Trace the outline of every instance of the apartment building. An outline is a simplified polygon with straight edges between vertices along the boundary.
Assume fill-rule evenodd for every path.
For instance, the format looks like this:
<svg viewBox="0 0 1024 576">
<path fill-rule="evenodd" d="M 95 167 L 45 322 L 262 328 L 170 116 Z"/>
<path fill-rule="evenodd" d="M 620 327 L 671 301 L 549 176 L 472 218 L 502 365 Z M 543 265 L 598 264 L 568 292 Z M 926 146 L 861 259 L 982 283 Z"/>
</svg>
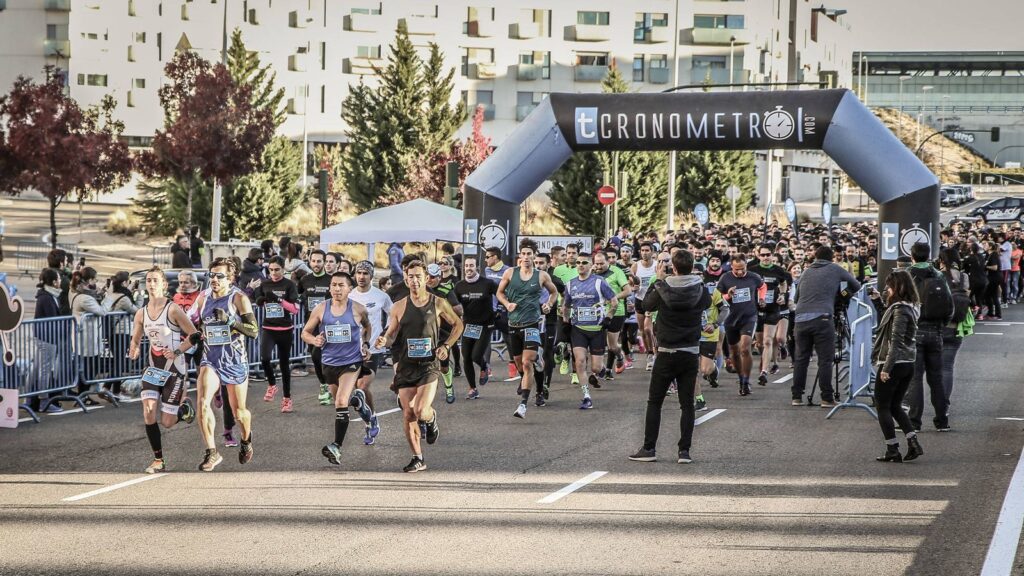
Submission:
<svg viewBox="0 0 1024 576">
<path fill-rule="evenodd" d="M 498 145 L 549 92 L 597 92 L 609 65 L 617 66 L 638 92 L 658 92 L 675 85 L 820 82 L 849 87 L 852 69 L 849 30 L 843 19 L 844 11 L 806 0 L 641 0 L 628 3 L 605 0 L 582 2 L 521 0 L 103 0 L 0 0 L 0 85 L 7 87 L 17 74 L 39 75 L 44 64 L 62 69 L 71 95 L 84 104 L 96 103 L 106 93 L 119 100 L 118 115 L 132 144 L 144 145 L 164 120 L 157 96 L 165 63 L 180 49 L 191 49 L 211 60 L 220 60 L 227 35 L 239 28 L 248 47 L 276 69 L 278 84 L 285 88 L 289 115 L 280 132 L 293 139 L 314 142 L 345 142 L 342 103 L 352 82 L 375 82 L 375 67 L 384 65 L 396 26 L 404 21 L 414 44 L 426 54 L 430 43 L 439 44 L 449 67 L 456 69 L 456 97 L 485 108 L 486 132 Z M 772 188 L 775 200 L 817 194 L 829 161 L 820 153 L 783 153 Z M 715 90 L 769 89 L 764 87 L 724 86 Z"/>
</svg>

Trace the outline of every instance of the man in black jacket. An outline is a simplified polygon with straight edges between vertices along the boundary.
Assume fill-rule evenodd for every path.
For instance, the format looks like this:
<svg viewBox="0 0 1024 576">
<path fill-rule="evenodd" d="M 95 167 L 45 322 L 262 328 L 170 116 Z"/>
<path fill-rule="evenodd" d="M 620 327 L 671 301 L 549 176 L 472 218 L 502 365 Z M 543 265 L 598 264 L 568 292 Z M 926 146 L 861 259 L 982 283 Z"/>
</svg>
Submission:
<svg viewBox="0 0 1024 576">
<path fill-rule="evenodd" d="M 655 283 L 648 290 L 643 301 L 644 310 L 658 313 L 655 330 L 658 347 L 650 385 L 645 421 L 645 438 L 643 447 L 629 458 L 635 461 L 652 462 L 656 460 L 656 445 L 660 429 L 661 410 L 669 385 L 677 381 L 678 397 L 681 409 L 678 463 L 691 463 L 690 450 L 694 425 L 694 388 L 699 362 L 699 348 L 702 326 L 702 313 L 709 307 L 711 299 L 700 276 L 691 274 L 694 261 L 691 252 L 679 250 L 672 257 L 673 275 L 669 276 L 667 266 L 659 264 Z"/>
<path fill-rule="evenodd" d="M 953 299 L 944 275 L 929 264 L 930 246 L 923 242 L 912 245 L 911 254 L 914 263 L 909 270 L 921 299 L 921 315 L 918 322 L 916 338 L 917 349 L 914 376 L 906 396 L 911 423 L 917 431 L 921 429 L 924 402 L 923 382 L 926 375 L 930 391 L 931 402 L 935 412 L 933 423 L 938 431 L 946 431 L 950 429 L 948 418 L 948 405 L 942 375 L 942 356 L 943 346 L 942 329 L 952 318 L 954 311 Z"/>
</svg>

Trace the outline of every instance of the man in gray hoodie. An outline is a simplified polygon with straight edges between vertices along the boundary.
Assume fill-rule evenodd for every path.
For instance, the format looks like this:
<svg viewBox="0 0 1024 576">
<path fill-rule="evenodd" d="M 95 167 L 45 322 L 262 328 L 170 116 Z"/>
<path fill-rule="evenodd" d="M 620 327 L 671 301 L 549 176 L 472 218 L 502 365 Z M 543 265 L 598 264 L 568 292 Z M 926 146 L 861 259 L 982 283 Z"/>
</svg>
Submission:
<svg viewBox="0 0 1024 576">
<path fill-rule="evenodd" d="M 818 377 L 821 390 L 821 407 L 826 408 L 835 407 L 832 379 L 835 349 L 835 336 L 834 311 L 837 297 L 841 289 L 850 294 L 856 293 L 861 285 L 851 273 L 832 261 L 833 249 L 823 245 L 816 250 L 814 261 L 802 274 L 796 287 L 795 300 L 794 334 L 795 346 L 792 393 L 793 405 L 800 405 L 806 385 L 808 369 L 812 351 L 818 355 Z"/>
<path fill-rule="evenodd" d="M 711 298 L 700 275 L 692 275 L 694 258 L 689 251 L 681 250 L 673 254 L 671 260 L 674 274 L 670 276 L 666 266 L 658 264 L 657 279 L 650 287 L 643 300 L 644 310 L 658 313 L 655 330 L 658 347 L 650 384 L 645 421 L 645 437 L 643 447 L 628 458 L 635 461 L 656 462 L 656 445 L 660 429 L 661 410 L 669 385 L 676 381 L 681 412 L 677 463 L 688 463 L 692 461 L 689 454 L 694 426 L 694 390 L 699 362 L 699 352 L 703 312 L 710 306 Z"/>
</svg>

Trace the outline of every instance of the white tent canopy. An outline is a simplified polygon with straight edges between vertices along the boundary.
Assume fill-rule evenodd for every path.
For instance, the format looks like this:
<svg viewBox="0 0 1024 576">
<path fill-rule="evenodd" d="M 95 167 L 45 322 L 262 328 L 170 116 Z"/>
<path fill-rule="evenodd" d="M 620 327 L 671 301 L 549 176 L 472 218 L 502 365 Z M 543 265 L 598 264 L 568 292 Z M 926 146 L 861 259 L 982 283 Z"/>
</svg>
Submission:
<svg viewBox="0 0 1024 576">
<path fill-rule="evenodd" d="M 377 209 L 322 230 L 320 234 L 321 248 L 336 243 L 351 243 L 432 242 L 436 240 L 460 241 L 462 237 L 463 211 L 423 199 L 416 199 L 401 204 Z"/>
</svg>

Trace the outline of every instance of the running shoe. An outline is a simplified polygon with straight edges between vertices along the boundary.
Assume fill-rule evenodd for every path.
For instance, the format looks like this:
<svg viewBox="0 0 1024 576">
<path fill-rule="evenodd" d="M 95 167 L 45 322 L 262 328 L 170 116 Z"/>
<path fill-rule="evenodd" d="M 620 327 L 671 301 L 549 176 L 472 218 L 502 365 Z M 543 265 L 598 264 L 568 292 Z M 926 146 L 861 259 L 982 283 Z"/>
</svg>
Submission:
<svg viewBox="0 0 1024 576">
<path fill-rule="evenodd" d="M 553 359 L 556 364 L 561 364 L 564 358 L 565 354 L 565 343 L 561 343 L 556 344 L 554 350 Z"/>
<path fill-rule="evenodd" d="M 761 372 L 758 378 L 758 385 L 762 386 L 766 386 L 768 382 L 767 374 L 765 371 L 761 371 Z"/>
<path fill-rule="evenodd" d="M 371 433 L 371 429 L 369 425 L 365 426 L 364 438 L 363 440 L 365 445 L 369 446 L 374 444 L 375 440 L 374 436 Z"/>
<path fill-rule="evenodd" d="M 511 379 L 517 378 L 519 376 L 518 371 L 514 362 L 508 362 L 508 377 Z"/>
<path fill-rule="evenodd" d="M 729 373 L 736 373 L 736 370 L 732 359 L 730 358 L 726 358 L 725 363 L 726 371 Z"/>
<path fill-rule="evenodd" d="M 615 379 L 614 376 L 613 370 L 606 368 L 602 370 L 602 375 L 603 379 L 607 381 L 611 381 Z"/>
<path fill-rule="evenodd" d="M 525 403 L 520 403 L 517 408 L 513 414 L 514 417 L 522 419 L 525 419 L 526 412 L 527 408 Z"/>
<path fill-rule="evenodd" d="M 291 369 L 291 375 L 295 377 L 304 377 L 309 375 L 308 370 L 303 367 L 296 367 Z"/>
<path fill-rule="evenodd" d="M 544 352 L 542 348 L 538 348 L 537 355 L 534 363 L 535 374 L 543 373 L 545 368 L 543 357 Z"/>
<path fill-rule="evenodd" d="M 491 371 L 489 367 L 481 369 L 479 377 L 479 385 L 482 386 L 487 384 L 491 375 Z"/>
<path fill-rule="evenodd" d="M 424 461 L 420 458 L 414 456 L 408 465 L 403 468 L 403 472 L 410 473 L 415 473 L 421 471 L 425 471 L 427 468 Z"/>
<path fill-rule="evenodd" d="M 320 384 L 320 392 L 318 396 L 318 400 L 319 404 L 325 406 L 330 405 L 332 400 L 329 388 L 326 384 Z"/>
<path fill-rule="evenodd" d="M 678 456 L 677 463 L 683 463 L 688 464 L 693 462 L 688 450 L 679 450 Z"/>
<path fill-rule="evenodd" d="M 322 448 L 322 455 L 327 458 L 329 462 L 335 465 L 340 465 L 341 452 L 340 447 L 337 443 L 331 443 Z"/>
<path fill-rule="evenodd" d="M 646 352 L 645 346 L 641 338 L 641 340 L 638 344 L 638 352 L 641 354 L 647 353 Z"/>
<path fill-rule="evenodd" d="M 445 390 L 446 401 L 449 405 L 455 402 L 455 394 L 453 386 L 453 372 L 450 365 L 448 370 L 442 374 L 444 388 Z"/>
<path fill-rule="evenodd" d="M 350 398 L 350 405 L 357 410 L 359 416 L 364 422 L 369 423 L 373 417 L 373 412 L 369 405 L 364 391 L 357 388 Z"/>
<path fill-rule="evenodd" d="M 260 382 L 267 381 L 266 375 L 262 373 L 257 372 L 250 374 L 249 379 L 251 381 L 256 381 Z"/>
<path fill-rule="evenodd" d="M 792 407 L 793 406 L 802 406 L 803 402 L 802 398 L 793 398 L 791 402 Z"/>
<path fill-rule="evenodd" d="M 614 368 L 616 374 L 622 374 L 626 368 L 625 367 L 625 360 L 622 354 L 618 354 L 615 361 Z"/>
<path fill-rule="evenodd" d="M 206 472 L 211 472 L 223 461 L 223 457 L 214 449 L 207 449 L 205 452 L 204 458 L 202 462 L 199 466 L 199 470 Z"/>
<path fill-rule="evenodd" d="M 542 407 L 546 405 L 546 401 L 543 393 L 537 393 L 535 399 L 535 405 L 538 407 Z"/>
<path fill-rule="evenodd" d="M 788 358 L 789 354 L 788 345 L 783 344 L 779 348 L 779 353 L 780 359 L 784 361 Z"/>
<path fill-rule="evenodd" d="M 433 421 L 429 423 L 425 423 L 426 433 L 426 439 L 428 444 L 434 444 L 439 436 L 439 427 L 437 423 L 437 417 L 435 412 L 435 415 Z"/>
<path fill-rule="evenodd" d="M 548 400 L 549 398 L 549 392 L 550 388 L 549 383 L 545 383 L 541 391 L 541 395 L 543 396 L 544 400 Z"/>
<path fill-rule="evenodd" d="M 675 395 L 677 392 L 677 386 L 676 382 L 673 381 L 669 386 L 666 392 L 667 395 Z"/>
<path fill-rule="evenodd" d="M 243 440 L 240 444 L 239 457 L 239 463 L 244 465 L 248 463 L 252 460 L 254 453 L 252 445 L 252 433 L 250 430 L 250 438 L 248 442 Z"/>
<path fill-rule="evenodd" d="M 223 405 L 223 399 L 219 388 L 215 393 L 213 400 L 213 407 L 218 410 L 222 409 Z"/>
<path fill-rule="evenodd" d="M 654 355 L 649 354 L 647 358 L 646 366 L 645 370 L 648 371 L 652 371 L 655 363 L 655 359 Z"/>
<path fill-rule="evenodd" d="M 379 434 L 380 430 L 379 421 L 378 417 L 375 415 L 371 415 L 368 425 L 368 431 L 371 437 L 376 438 Z"/>
<path fill-rule="evenodd" d="M 716 365 L 713 372 L 707 376 L 707 382 L 711 388 L 718 388 L 719 386 L 718 377 L 719 379 L 719 370 Z"/>
<path fill-rule="evenodd" d="M 479 399 L 480 395 L 478 389 L 474 388 L 475 389 L 470 389 L 470 390 L 466 397 L 467 400 L 472 400 Z"/>
<path fill-rule="evenodd" d="M 571 384 L 574 385 L 578 386 L 580 383 L 578 375 L 574 372 L 571 376 Z"/>
<path fill-rule="evenodd" d="M 625 362 L 625 370 L 629 370 L 633 369 L 634 365 L 632 358 L 627 358 Z"/>
<path fill-rule="evenodd" d="M 559 365 L 559 373 L 563 375 L 569 374 L 569 355 L 566 343 L 562 342 L 556 346 L 555 362 Z"/>
<path fill-rule="evenodd" d="M 657 461 L 656 453 L 655 450 L 649 450 L 642 448 L 632 455 L 628 456 L 629 460 L 641 462 L 653 462 Z"/>
<path fill-rule="evenodd" d="M 269 385 L 263 399 L 265 403 L 266 402 L 271 402 L 274 398 L 277 392 L 278 388 L 276 385 Z"/>
<path fill-rule="evenodd" d="M 154 459 L 152 463 L 145 469 L 145 474 L 153 474 L 166 471 L 165 464 L 163 459 Z"/>
<path fill-rule="evenodd" d="M 770 367 L 769 373 L 773 375 L 777 374 L 779 372 L 780 368 L 778 364 L 774 362 L 773 362 Z"/>
<path fill-rule="evenodd" d="M 223 435 L 225 447 L 237 447 L 239 444 L 238 440 L 233 436 L 232 430 L 227 430 Z"/>
<path fill-rule="evenodd" d="M 601 385 L 598 380 L 597 376 L 592 373 L 588 376 L 588 382 L 590 386 L 596 389 L 600 389 Z"/>
<path fill-rule="evenodd" d="M 739 395 L 741 396 L 745 396 L 750 394 L 750 390 L 749 386 L 742 382 L 740 382 L 739 387 Z"/>
<path fill-rule="evenodd" d="M 563 359 L 559 365 L 559 372 L 561 375 L 565 375 L 569 374 L 570 368 L 570 364 L 568 359 Z"/>
<path fill-rule="evenodd" d="M 695 411 L 699 412 L 708 410 L 707 401 L 701 396 L 696 399 L 695 404 Z"/>
<path fill-rule="evenodd" d="M 190 424 L 195 420 L 196 412 L 191 399 L 186 398 L 183 403 L 179 406 L 178 415 L 179 420 L 185 422 L 186 424 Z"/>
<path fill-rule="evenodd" d="M 54 414 L 63 413 L 64 409 L 60 405 L 60 404 L 56 402 L 51 402 L 44 412 L 50 414 Z"/>
<path fill-rule="evenodd" d="M 584 410 L 592 409 L 593 405 L 591 398 L 588 395 L 588 397 L 584 397 L 579 408 L 579 409 Z"/>
<path fill-rule="evenodd" d="M 281 406 L 281 413 L 293 413 L 293 404 L 291 398 L 283 398 Z"/>
</svg>

